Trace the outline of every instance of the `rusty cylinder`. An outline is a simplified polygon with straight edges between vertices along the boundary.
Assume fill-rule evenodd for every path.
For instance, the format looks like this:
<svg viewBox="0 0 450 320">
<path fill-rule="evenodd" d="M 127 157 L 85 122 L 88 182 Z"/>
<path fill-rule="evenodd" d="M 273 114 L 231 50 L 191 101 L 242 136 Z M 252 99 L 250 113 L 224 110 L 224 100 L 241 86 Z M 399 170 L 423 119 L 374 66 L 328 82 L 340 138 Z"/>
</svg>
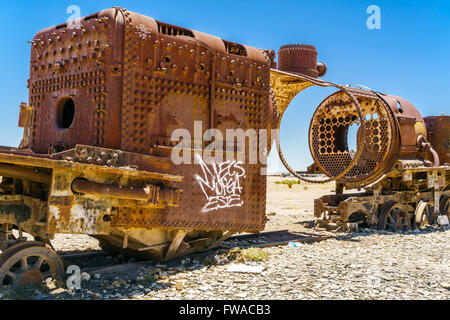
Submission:
<svg viewBox="0 0 450 320">
<path fill-rule="evenodd" d="M 159 192 L 160 188 L 156 186 L 151 186 L 147 188 L 138 188 L 124 187 L 93 182 L 83 179 L 75 179 L 72 184 L 72 190 L 77 193 L 85 195 L 89 195 L 101 197 L 110 197 L 115 198 L 142 201 L 148 201 L 159 197 Z"/>
<path fill-rule="evenodd" d="M 51 181 L 51 176 L 45 173 L 36 171 L 30 168 L 19 167 L 10 165 L 0 164 L 0 176 L 5 177 L 25 180 L 50 185 Z"/>
<path fill-rule="evenodd" d="M 77 178 L 72 183 L 72 188 L 73 192 L 83 195 L 102 197 L 106 197 L 120 199 L 140 201 L 150 202 L 155 205 L 172 206 L 177 206 L 180 200 L 180 194 L 183 190 L 170 188 L 163 188 L 153 185 L 147 185 L 146 187 L 142 188 L 125 187 L 93 182 L 81 178 Z"/>
<path fill-rule="evenodd" d="M 292 72 L 301 74 L 316 78 L 324 76 L 327 70 L 327 68 L 325 64 L 321 62 L 317 62 L 318 53 L 316 49 L 312 45 L 296 44 L 291 44 L 289 45 L 285 45 L 280 48 L 278 55 L 278 60 L 279 70 L 288 72 Z"/>
</svg>

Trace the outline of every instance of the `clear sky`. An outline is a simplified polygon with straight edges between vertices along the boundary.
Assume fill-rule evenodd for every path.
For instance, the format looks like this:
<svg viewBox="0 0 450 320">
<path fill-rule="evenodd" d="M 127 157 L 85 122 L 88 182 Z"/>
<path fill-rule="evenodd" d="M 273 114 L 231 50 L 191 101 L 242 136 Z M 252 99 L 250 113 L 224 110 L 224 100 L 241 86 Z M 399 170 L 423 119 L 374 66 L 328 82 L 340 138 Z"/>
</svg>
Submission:
<svg viewBox="0 0 450 320">
<path fill-rule="evenodd" d="M 70 5 L 80 6 L 82 17 L 112 6 L 122 6 L 132 11 L 151 16 L 158 20 L 215 35 L 224 39 L 260 48 L 278 50 L 281 45 L 292 43 L 302 43 L 314 45 L 319 53 L 319 59 L 328 64 L 327 80 L 341 84 L 364 85 L 375 90 L 401 96 L 415 104 L 424 116 L 448 114 L 450 106 L 450 0 L 434 1 L 380 1 L 284 0 L 274 1 L 258 0 L 224 1 L 216 0 L 126 1 L 86 0 L 54 1 L 2 1 L 1 37 L 3 41 L 0 53 L 0 145 L 18 146 L 23 132 L 17 127 L 19 103 L 29 101 L 26 83 L 29 73 L 29 60 L 30 46 L 27 42 L 40 30 L 66 21 L 70 15 L 65 12 Z M 285 116 L 281 131 L 282 142 L 287 159 L 295 169 L 302 170 L 312 163 L 307 144 L 307 135 L 310 119 L 316 107 L 331 92 L 325 89 L 313 88 L 295 98 Z M 377 5 L 381 10 L 381 30 L 370 30 L 365 23 L 370 15 L 366 12 L 369 5 Z"/>
</svg>

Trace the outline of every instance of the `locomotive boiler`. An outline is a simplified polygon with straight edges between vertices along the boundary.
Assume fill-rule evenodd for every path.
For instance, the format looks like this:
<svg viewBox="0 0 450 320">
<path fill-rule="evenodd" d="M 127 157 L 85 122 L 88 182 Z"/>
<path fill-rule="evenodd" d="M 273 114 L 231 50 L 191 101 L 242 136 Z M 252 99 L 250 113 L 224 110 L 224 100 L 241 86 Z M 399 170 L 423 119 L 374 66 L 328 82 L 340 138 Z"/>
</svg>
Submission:
<svg viewBox="0 0 450 320">
<path fill-rule="evenodd" d="M 284 46 L 279 53 L 279 70 L 272 70 L 271 83 L 275 96 L 274 102 L 280 115 L 278 119 L 278 128 L 280 127 L 283 114 L 293 98 L 305 89 L 313 86 L 334 87 L 339 90 L 328 97 L 319 105 L 312 118 L 309 130 L 309 148 L 318 171 L 324 174 L 325 179 L 312 179 L 299 174 L 290 167 L 285 158 L 281 149 L 279 135 L 277 141 L 280 158 L 290 172 L 299 179 L 314 183 L 336 182 L 336 193 L 315 200 L 316 227 L 344 231 L 352 227 L 364 226 L 377 226 L 379 230 L 398 231 L 405 231 L 415 227 L 420 228 L 434 224 L 447 225 L 450 217 L 450 169 L 449 165 L 450 135 L 450 116 L 422 117 L 416 107 L 403 98 L 374 91 L 367 88 L 352 88 L 348 86 L 341 86 L 314 78 L 318 73 L 307 73 L 306 65 L 311 65 L 311 48 L 303 45 Z M 343 192 L 357 188 L 358 193 Z M 351 148 L 352 141 L 357 148 Z"/>
<path fill-rule="evenodd" d="M 40 283 L 48 277 L 63 278 L 64 265 L 50 245 L 55 234 L 85 234 L 97 238 L 102 249 L 147 259 L 162 261 L 215 247 L 235 233 L 263 231 L 265 224 L 266 177 L 261 174 L 265 161 L 252 164 L 248 161 L 227 161 L 215 164 L 196 162 L 194 155 L 205 149 L 204 132 L 213 128 L 222 132 L 234 128 L 272 131 L 276 124 L 270 92 L 270 69 L 273 65 L 273 52 L 226 41 L 214 36 L 164 23 L 121 8 L 112 8 L 80 19 L 71 24 L 62 24 L 39 32 L 32 41 L 29 87 L 29 103 L 21 103 L 19 124 L 24 130 L 24 136 L 19 148 L 0 147 L 0 251 L 0 286 L 25 286 Z M 180 142 L 172 139 L 172 133 L 181 127 L 191 134 L 191 140 L 183 139 L 183 150 L 195 162 L 175 165 L 171 159 L 172 151 Z M 246 150 L 227 148 L 223 152 L 234 156 Z M 25 241 L 24 233 L 31 234 L 36 241 Z M 200 123 L 200 139 L 196 133 L 196 123 Z"/>
</svg>

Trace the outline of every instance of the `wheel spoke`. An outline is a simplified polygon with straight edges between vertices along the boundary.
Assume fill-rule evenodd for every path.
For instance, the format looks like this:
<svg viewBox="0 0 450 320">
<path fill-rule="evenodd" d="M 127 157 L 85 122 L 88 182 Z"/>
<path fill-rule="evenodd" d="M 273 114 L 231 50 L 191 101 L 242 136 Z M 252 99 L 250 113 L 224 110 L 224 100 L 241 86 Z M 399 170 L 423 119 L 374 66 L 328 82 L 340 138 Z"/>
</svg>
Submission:
<svg viewBox="0 0 450 320">
<path fill-rule="evenodd" d="M 392 219 L 391 230 L 396 231 L 398 229 L 399 217 L 398 210 L 396 207 L 392 212 Z"/>
<path fill-rule="evenodd" d="M 44 261 L 44 258 L 43 257 L 39 257 L 39 258 L 35 264 L 34 265 L 34 266 L 36 269 L 40 269 Z"/>
<path fill-rule="evenodd" d="M 16 278 L 16 276 L 13 272 L 9 271 L 5 273 L 7 274 L 6 275 L 13 279 L 14 281 Z"/>
<path fill-rule="evenodd" d="M 27 257 L 23 257 L 25 258 L 22 258 L 21 263 L 21 270 L 24 271 L 28 270 L 29 268 L 28 264 Z"/>
<path fill-rule="evenodd" d="M 392 224 L 394 221 L 394 219 L 391 212 L 389 212 L 387 216 L 387 223 L 388 225 L 392 225 Z"/>
</svg>

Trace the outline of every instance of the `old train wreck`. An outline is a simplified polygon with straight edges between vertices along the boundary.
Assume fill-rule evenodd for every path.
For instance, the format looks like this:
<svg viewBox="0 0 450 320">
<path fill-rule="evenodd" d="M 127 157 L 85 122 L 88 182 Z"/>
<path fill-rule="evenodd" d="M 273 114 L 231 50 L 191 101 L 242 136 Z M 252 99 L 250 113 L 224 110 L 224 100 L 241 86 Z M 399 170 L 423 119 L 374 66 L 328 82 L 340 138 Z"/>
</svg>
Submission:
<svg viewBox="0 0 450 320">
<path fill-rule="evenodd" d="M 174 165 L 170 155 L 178 142 L 171 139 L 172 131 L 185 127 L 195 138 L 194 123 L 200 121 L 204 130 L 253 129 L 270 131 L 279 128 L 283 114 L 293 98 L 303 90 L 311 86 L 334 87 L 339 90 L 320 105 L 313 117 L 310 130 L 310 148 L 318 168 L 337 184 L 337 194 L 315 200 L 317 223 L 344 229 L 351 223 L 377 224 L 381 228 L 410 228 L 414 223 L 425 224 L 448 215 L 449 199 L 448 141 L 449 116 L 422 118 L 418 110 L 404 99 L 367 90 L 345 87 L 317 79 L 326 73 L 327 65 L 317 62 L 317 51 L 310 45 L 288 45 L 280 49 L 277 68 L 274 51 L 254 48 L 195 31 L 167 24 L 121 8 L 111 8 L 81 19 L 79 29 L 63 24 L 39 32 L 32 41 L 28 103 L 21 104 L 19 126 L 24 129 L 24 136 L 19 148 L 0 147 L 0 286 L 26 286 L 40 283 L 48 277 L 63 278 L 65 265 L 50 246 L 55 234 L 85 234 L 97 238 L 104 250 L 159 261 L 213 248 L 235 233 L 263 231 L 266 223 L 266 177 L 260 174 L 264 164 L 237 163 Z M 229 172 L 226 191 L 218 191 L 198 175 L 216 170 Z M 359 125 L 357 150 L 348 150 L 348 127 Z M 190 141 L 189 153 L 204 149 L 204 141 Z M 343 194 L 344 189 L 366 189 L 364 194 Z M 236 156 L 241 150 L 224 146 L 224 152 Z M 22 237 L 24 231 L 36 239 L 32 243 Z M 290 170 L 280 150 L 281 159 Z M 18 230 L 19 237 L 13 235 L 12 230 Z"/>
</svg>

